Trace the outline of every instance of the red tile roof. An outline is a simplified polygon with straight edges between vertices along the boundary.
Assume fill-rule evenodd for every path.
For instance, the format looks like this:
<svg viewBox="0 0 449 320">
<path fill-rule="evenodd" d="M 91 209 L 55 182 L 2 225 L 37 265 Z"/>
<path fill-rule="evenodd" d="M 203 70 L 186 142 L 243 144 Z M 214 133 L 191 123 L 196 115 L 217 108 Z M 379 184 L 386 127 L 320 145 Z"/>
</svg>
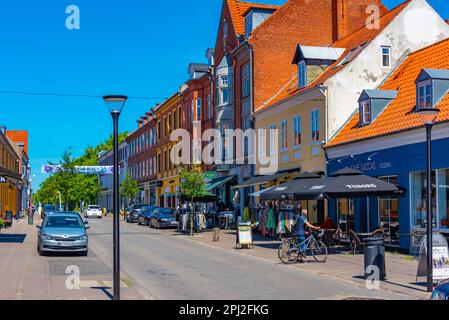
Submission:
<svg viewBox="0 0 449 320">
<path fill-rule="evenodd" d="M 235 31 L 238 34 L 245 34 L 245 15 L 249 10 L 254 8 L 263 9 L 272 9 L 277 10 L 280 6 L 276 5 L 262 4 L 246 2 L 234 0 L 228 0 L 228 5 L 232 18 Z"/>
<path fill-rule="evenodd" d="M 379 18 L 380 29 L 369 29 L 364 27 L 353 33 L 333 43 L 330 47 L 339 48 L 345 48 L 345 51 L 338 60 L 331 65 L 319 76 L 304 88 L 298 89 L 298 80 L 297 75 L 285 84 L 284 88 L 262 106 L 259 110 L 265 109 L 274 104 L 281 102 L 281 101 L 322 84 L 327 80 L 345 68 L 347 64 L 340 64 L 353 50 L 375 38 L 378 34 L 388 26 L 392 21 L 412 0 L 409 0 L 388 12 Z M 355 54 L 351 59 L 356 58 Z"/>
<path fill-rule="evenodd" d="M 327 146 L 334 146 L 353 142 L 390 134 L 421 127 L 422 123 L 418 114 L 412 112 L 416 104 L 416 86 L 415 81 L 423 68 L 436 69 L 449 69 L 449 38 L 431 46 L 415 52 L 407 57 L 403 63 L 398 67 L 380 88 L 382 90 L 398 90 L 398 96 L 369 126 L 358 127 L 359 117 L 358 111 Z M 449 93 L 436 106 L 440 111 L 436 122 L 444 122 L 449 121 Z"/>
<path fill-rule="evenodd" d="M 7 130 L 6 132 L 6 136 L 12 141 L 17 144 L 18 143 L 23 143 L 25 152 L 28 154 L 28 131 L 24 130 Z"/>
</svg>

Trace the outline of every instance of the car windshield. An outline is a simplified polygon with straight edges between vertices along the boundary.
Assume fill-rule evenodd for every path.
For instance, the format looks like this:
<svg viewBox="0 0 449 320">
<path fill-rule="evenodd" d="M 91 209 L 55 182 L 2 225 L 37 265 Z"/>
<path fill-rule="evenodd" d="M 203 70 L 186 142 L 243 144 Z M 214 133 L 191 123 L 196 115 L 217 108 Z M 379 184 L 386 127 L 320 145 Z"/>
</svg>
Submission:
<svg viewBox="0 0 449 320">
<path fill-rule="evenodd" d="M 56 209 L 56 207 L 52 205 L 45 205 L 43 208 L 44 211 L 55 211 Z"/>
<path fill-rule="evenodd" d="M 134 209 L 143 209 L 148 206 L 146 205 L 142 205 L 144 204 L 140 205 L 136 205 L 135 204 Z"/>
<path fill-rule="evenodd" d="M 83 228 L 84 226 L 80 219 L 78 217 L 74 216 L 51 216 L 47 218 L 47 219 L 44 227 L 51 228 L 72 228 L 76 229 L 79 228 Z"/>
<path fill-rule="evenodd" d="M 168 209 L 160 209 L 159 213 L 162 217 L 163 216 L 175 217 L 175 215 L 173 211 L 174 210 Z"/>
<path fill-rule="evenodd" d="M 89 206 L 89 209 L 100 209 L 100 207 L 98 206 Z"/>
</svg>

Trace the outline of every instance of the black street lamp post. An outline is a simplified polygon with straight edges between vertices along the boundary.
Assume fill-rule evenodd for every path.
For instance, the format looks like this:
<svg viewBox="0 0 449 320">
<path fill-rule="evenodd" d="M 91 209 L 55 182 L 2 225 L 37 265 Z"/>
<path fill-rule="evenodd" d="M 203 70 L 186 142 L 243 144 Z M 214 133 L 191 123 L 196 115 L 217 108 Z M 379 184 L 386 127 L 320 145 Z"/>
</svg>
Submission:
<svg viewBox="0 0 449 320">
<path fill-rule="evenodd" d="M 435 123 L 436 118 L 439 112 L 439 110 L 435 108 L 420 108 L 418 111 L 421 117 L 421 119 L 426 129 L 427 153 L 427 197 L 426 201 L 427 211 L 427 292 L 432 292 L 433 290 L 433 219 L 432 196 L 432 156 L 431 152 L 432 136 L 432 129 Z"/>
<path fill-rule="evenodd" d="M 111 95 L 105 96 L 103 98 L 113 119 L 113 164 L 114 168 L 113 183 L 113 300 L 120 300 L 120 233 L 119 205 L 120 207 L 119 198 L 119 170 L 118 147 L 118 123 L 121 112 L 127 100 L 127 96 L 117 95 Z"/>
</svg>

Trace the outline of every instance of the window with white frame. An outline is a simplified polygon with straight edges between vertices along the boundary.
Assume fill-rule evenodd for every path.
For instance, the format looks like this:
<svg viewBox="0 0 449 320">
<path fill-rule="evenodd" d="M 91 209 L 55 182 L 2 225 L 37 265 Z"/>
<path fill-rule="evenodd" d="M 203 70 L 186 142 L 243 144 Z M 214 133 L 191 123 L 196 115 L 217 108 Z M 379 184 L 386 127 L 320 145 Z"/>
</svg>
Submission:
<svg viewBox="0 0 449 320">
<path fill-rule="evenodd" d="M 293 145 L 296 147 L 300 146 L 302 142 L 302 133 L 301 120 L 301 116 L 299 115 L 297 116 L 295 116 L 293 120 L 294 124 L 293 129 Z"/>
<path fill-rule="evenodd" d="M 314 144 L 319 143 L 320 141 L 320 128 L 319 121 L 320 123 L 319 114 L 319 110 L 316 109 L 311 112 L 311 143 Z"/>
<path fill-rule="evenodd" d="M 281 140 L 281 151 L 285 151 L 284 152 L 288 150 L 288 143 L 287 139 L 288 131 L 288 120 L 283 120 L 281 123 L 280 142 Z"/>
<path fill-rule="evenodd" d="M 224 105 L 228 104 L 229 100 L 229 89 L 228 78 L 227 74 L 222 76 L 218 77 L 216 86 L 217 94 L 217 105 Z"/>
<path fill-rule="evenodd" d="M 249 62 L 242 66 L 241 72 L 242 98 L 245 98 L 249 96 L 250 94 L 250 76 L 251 78 L 250 71 L 250 64 Z"/>
<path fill-rule="evenodd" d="M 276 126 L 275 124 L 271 124 L 269 128 L 269 134 L 270 140 L 269 138 L 270 144 L 270 155 L 271 155 L 275 154 L 277 150 L 276 146 L 278 143 L 277 139 L 276 141 L 275 129 L 276 131 Z"/>
<path fill-rule="evenodd" d="M 371 104 L 370 100 L 367 100 L 360 102 L 360 115 L 361 125 L 367 125 L 371 123 Z"/>
<path fill-rule="evenodd" d="M 306 66 L 305 61 L 300 61 L 298 64 L 298 85 L 300 89 L 306 86 L 307 84 Z"/>
<path fill-rule="evenodd" d="M 430 80 L 429 81 L 425 81 L 417 84 L 417 100 L 418 109 L 425 108 L 433 108 L 433 103 L 432 84 Z"/>
<path fill-rule="evenodd" d="M 382 57 L 382 67 L 386 68 L 390 68 L 391 66 L 391 47 L 387 46 L 383 46 L 381 47 Z"/>
</svg>

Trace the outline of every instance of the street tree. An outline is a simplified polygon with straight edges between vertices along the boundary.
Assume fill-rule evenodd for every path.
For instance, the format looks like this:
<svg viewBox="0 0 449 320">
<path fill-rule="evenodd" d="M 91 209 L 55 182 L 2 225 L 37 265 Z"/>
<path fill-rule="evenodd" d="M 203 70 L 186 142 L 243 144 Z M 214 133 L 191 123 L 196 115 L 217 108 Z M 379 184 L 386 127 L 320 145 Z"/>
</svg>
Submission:
<svg viewBox="0 0 449 320">
<path fill-rule="evenodd" d="M 126 199 L 126 203 L 129 204 L 132 199 L 136 196 L 139 190 L 137 180 L 133 179 L 128 173 L 123 180 L 121 186 L 121 194 L 122 198 Z"/>
</svg>

